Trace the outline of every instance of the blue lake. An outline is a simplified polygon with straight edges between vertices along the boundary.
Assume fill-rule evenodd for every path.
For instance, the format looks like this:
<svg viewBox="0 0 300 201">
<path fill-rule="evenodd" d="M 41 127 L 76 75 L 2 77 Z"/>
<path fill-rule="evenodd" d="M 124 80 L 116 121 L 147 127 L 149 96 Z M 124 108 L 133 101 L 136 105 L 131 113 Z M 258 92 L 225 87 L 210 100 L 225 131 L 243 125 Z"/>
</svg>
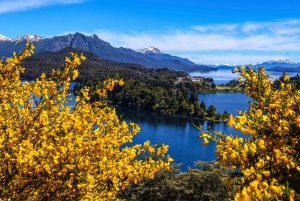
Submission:
<svg viewBox="0 0 300 201">
<path fill-rule="evenodd" d="M 181 170 L 186 171 L 188 166 L 193 167 L 195 161 L 199 160 L 208 161 L 215 160 L 216 156 L 214 155 L 215 149 L 215 143 L 210 143 L 205 146 L 201 145 L 202 140 L 197 138 L 200 133 L 194 125 L 201 126 L 206 130 L 214 130 L 221 131 L 227 134 L 237 134 L 241 136 L 248 137 L 240 132 L 228 126 L 223 122 L 213 122 L 196 119 L 192 119 L 181 116 L 163 114 L 135 108 L 128 108 L 116 107 L 117 114 L 124 120 L 129 123 L 131 121 L 139 124 L 141 129 L 140 133 L 133 137 L 133 144 L 141 144 L 148 140 L 149 140 L 151 144 L 156 144 L 167 143 L 169 146 L 168 154 L 173 158 L 175 163 L 182 163 Z M 237 114 L 237 110 L 246 110 L 248 106 L 248 102 L 249 98 L 246 97 L 245 93 L 209 93 L 207 94 L 198 94 L 199 100 L 205 102 L 207 107 L 212 104 L 216 106 L 218 112 L 222 113 L 226 111 L 229 113 Z M 74 97 L 73 100 L 69 102 L 69 105 L 73 105 Z M 71 87 L 74 86 L 75 83 L 71 83 Z"/>
<path fill-rule="evenodd" d="M 240 131 L 237 131 L 227 125 L 223 122 L 217 122 L 205 121 L 197 119 L 190 119 L 185 117 L 173 115 L 169 115 L 133 108 L 125 108 L 117 107 L 116 110 L 119 115 L 128 122 L 132 121 L 139 124 L 141 129 L 140 133 L 133 138 L 133 144 L 140 144 L 147 140 L 150 140 L 151 144 L 167 143 L 169 146 L 169 150 L 168 154 L 174 159 L 176 163 L 182 163 L 181 170 L 186 171 L 188 166 L 193 167 L 195 161 L 199 160 L 208 161 L 216 159 L 215 153 L 215 143 L 210 143 L 205 146 L 201 145 L 202 140 L 197 138 L 200 133 L 194 125 L 201 126 L 206 130 L 214 130 L 221 131 L 227 134 L 237 134 L 240 136 L 247 137 L 247 135 L 243 135 Z M 215 93 L 211 94 L 199 94 L 199 99 L 204 101 L 208 107 L 211 103 L 216 106 L 217 110 L 223 113 L 225 110 L 229 112 L 236 113 L 236 110 L 246 110 L 248 106 L 247 98 L 244 93 Z M 237 104 L 236 100 L 239 100 Z"/>
<path fill-rule="evenodd" d="M 206 130 L 214 130 L 221 131 L 227 134 L 237 134 L 241 136 L 248 137 L 233 129 L 229 127 L 223 122 L 212 122 L 195 119 L 190 119 L 185 117 L 179 116 L 162 114 L 144 110 L 133 108 L 125 108 L 117 107 L 116 110 L 119 116 L 128 123 L 131 121 L 139 124 L 141 129 L 140 133 L 133 138 L 133 144 L 140 144 L 148 140 L 153 144 L 167 143 L 169 146 L 168 154 L 174 159 L 176 163 L 182 163 L 181 170 L 186 171 L 188 166 L 193 167 L 195 161 L 199 160 L 208 161 L 216 159 L 215 153 L 215 143 L 210 143 L 205 146 L 201 145 L 202 140 L 197 138 L 200 133 L 194 125 L 201 126 Z M 198 94 L 199 101 L 205 101 L 207 109 L 211 105 L 215 105 L 217 112 L 222 113 L 225 111 L 236 115 L 239 110 L 245 111 L 248 107 L 248 101 L 251 99 L 244 93 L 224 93 L 214 93 Z M 189 73 L 194 76 L 212 77 L 217 84 L 225 83 L 233 79 L 237 79 L 237 74 L 232 74 L 231 71 L 225 70 L 218 70 L 220 71 L 205 73 L 195 72 Z M 279 73 L 273 72 L 274 80 L 283 74 Z M 69 102 L 69 106 L 74 104 L 74 99 Z M 71 89 L 76 84 L 73 82 L 70 87 Z"/>
<path fill-rule="evenodd" d="M 189 72 L 190 75 L 193 76 L 210 77 L 214 79 L 215 84 L 219 84 L 228 83 L 230 80 L 237 79 L 238 75 L 239 74 L 233 73 L 232 74 L 231 70 L 223 69 L 219 69 L 218 71 L 200 72 Z M 282 72 L 269 71 L 265 71 L 271 76 L 273 76 L 275 77 L 271 80 L 274 80 L 282 76 Z M 289 76 L 295 76 L 298 74 L 296 73 L 288 73 Z"/>
<path fill-rule="evenodd" d="M 236 92 L 221 92 L 219 93 L 206 93 L 198 94 L 198 98 L 201 103 L 202 99 L 206 104 L 206 107 L 209 107 L 209 105 L 214 105 L 219 113 L 223 114 L 226 110 L 229 114 L 230 112 L 234 115 L 237 115 L 239 110 L 243 111 L 248 108 L 249 102 L 252 99 L 244 93 Z"/>
</svg>

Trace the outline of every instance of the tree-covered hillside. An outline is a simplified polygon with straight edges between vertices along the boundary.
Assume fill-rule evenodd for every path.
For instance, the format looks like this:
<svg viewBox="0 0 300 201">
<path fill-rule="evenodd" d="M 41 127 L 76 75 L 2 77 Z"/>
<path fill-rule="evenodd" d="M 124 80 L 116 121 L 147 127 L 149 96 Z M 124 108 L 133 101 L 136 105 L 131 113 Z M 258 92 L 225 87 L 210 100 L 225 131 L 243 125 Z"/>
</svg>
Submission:
<svg viewBox="0 0 300 201">
<path fill-rule="evenodd" d="M 61 64 L 69 54 L 71 52 L 78 52 L 82 53 L 86 56 L 86 60 L 81 62 L 81 64 L 78 69 L 80 73 L 76 81 L 91 80 L 91 79 L 102 80 L 113 77 L 118 73 L 124 80 L 130 79 L 134 79 L 143 81 L 160 80 L 165 80 L 169 79 L 176 80 L 178 76 L 181 77 L 186 76 L 189 74 L 179 71 L 174 71 L 166 69 L 148 69 L 145 67 L 138 64 L 124 63 L 115 62 L 99 58 L 98 56 L 92 53 L 84 51 L 69 47 L 67 47 L 57 52 L 47 52 L 36 55 L 25 59 L 22 63 L 26 69 L 25 73 L 21 75 L 23 79 L 33 79 L 40 75 L 43 71 L 46 75 L 50 75 L 52 69 L 57 69 L 61 67 Z"/>
</svg>

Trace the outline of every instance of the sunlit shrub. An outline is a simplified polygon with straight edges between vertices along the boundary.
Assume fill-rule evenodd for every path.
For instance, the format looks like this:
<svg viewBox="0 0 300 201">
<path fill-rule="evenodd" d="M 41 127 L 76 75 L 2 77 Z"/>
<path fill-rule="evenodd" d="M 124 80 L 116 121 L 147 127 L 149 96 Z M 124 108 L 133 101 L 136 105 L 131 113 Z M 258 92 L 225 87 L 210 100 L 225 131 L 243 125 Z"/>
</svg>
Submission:
<svg viewBox="0 0 300 201">
<path fill-rule="evenodd" d="M 20 80 L 20 73 L 25 70 L 21 65 L 22 60 L 33 53 L 33 44 L 27 43 L 26 48 L 18 55 L 14 54 L 11 58 L 2 59 L 0 63 L 0 199 L 5 200 L 77 200 L 85 199 L 92 200 L 116 200 L 116 194 L 121 189 L 125 189 L 132 180 L 135 184 L 145 178 L 153 178 L 155 173 L 164 168 L 168 169 L 171 160 L 168 156 L 164 159 L 154 160 L 150 157 L 146 160 L 137 160 L 137 155 L 143 152 L 148 152 L 163 156 L 169 148 L 165 145 L 159 146 L 151 146 L 148 140 L 142 145 L 135 145 L 131 147 L 124 147 L 123 144 L 132 141 L 132 137 L 139 132 L 139 126 L 134 123 L 127 124 L 119 121 L 114 109 L 103 105 L 100 101 L 89 103 L 90 96 L 96 93 L 101 96 L 105 95 L 107 90 L 112 90 L 116 84 L 122 85 L 124 81 L 111 79 L 104 82 L 103 87 L 92 91 L 88 87 L 82 88 L 75 100 L 76 106 L 66 106 L 70 98 L 69 91 L 70 80 L 75 80 L 78 75 L 77 65 L 80 65 L 80 60 L 85 60 L 84 56 L 73 53 L 67 58 L 62 68 L 58 70 L 53 70 L 50 78 L 43 74 L 35 80 L 30 82 Z"/>
<path fill-rule="evenodd" d="M 234 200 L 300 200 L 300 148 L 299 144 L 300 136 L 300 93 L 289 80 L 288 74 L 284 73 L 280 82 L 280 86 L 276 88 L 263 67 L 254 70 L 250 67 L 235 69 L 239 74 L 240 83 L 244 85 L 245 91 L 252 99 L 246 112 L 241 111 L 237 117 L 229 116 L 228 125 L 240 130 L 245 134 L 249 134 L 249 138 L 240 138 L 237 136 L 229 136 L 219 132 L 205 132 L 200 128 L 201 134 L 199 137 L 205 140 L 201 143 L 204 145 L 212 141 L 216 142 L 216 154 L 218 157 L 218 163 L 232 168 L 232 179 L 228 181 L 228 185 L 234 185 L 238 187 Z"/>
</svg>

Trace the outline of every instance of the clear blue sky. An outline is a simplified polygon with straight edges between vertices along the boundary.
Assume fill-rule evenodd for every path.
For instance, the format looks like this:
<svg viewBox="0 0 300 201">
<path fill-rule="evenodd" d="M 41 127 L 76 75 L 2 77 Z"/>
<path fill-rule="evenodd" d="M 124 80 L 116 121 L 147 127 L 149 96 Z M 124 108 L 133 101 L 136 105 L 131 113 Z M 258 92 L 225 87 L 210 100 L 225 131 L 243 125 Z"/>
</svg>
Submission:
<svg viewBox="0 0 300 201">
<path fill-rule="evenodd" d="M 289 59 L 300 63 L 300 0 L 292 0 L 209 0 L 26 0 L 0 0 L 0 34 L 13 39 L 24 34 L 31 34 L 46 37 L 51 37 L 70 33 L 81 32 L 88 35 L 96 34 L 103 40 L 116 47 L 122 46 L 134 49 L 139 49 L 153 46 L 158 48 L 163 52 L 188 58 L 194 62 L 203 63 L 213 63 L 246 64 L 270 60 Z"/>
</svg>

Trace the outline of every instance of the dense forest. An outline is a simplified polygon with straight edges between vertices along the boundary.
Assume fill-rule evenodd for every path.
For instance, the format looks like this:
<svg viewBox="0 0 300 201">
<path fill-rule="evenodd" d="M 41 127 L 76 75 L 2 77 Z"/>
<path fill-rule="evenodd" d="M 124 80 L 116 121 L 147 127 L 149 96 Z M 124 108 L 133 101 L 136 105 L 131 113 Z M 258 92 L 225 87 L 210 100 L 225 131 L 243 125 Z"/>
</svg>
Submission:
<svg viewBox="0 0 300 201">
<path fill-rule="evenodd" d="M 118 86 L 112 91 L 108 93 L 107 98 L 110 102 L 110 104 L 126 107 L 132 107 L 145 109 L 168 114 L 177 114 L 196 118 L 214 120 L 221 120 L 227 117 L 227 113 L 222 115 L 217 112 L 214 105 L 207 106 L 203 101 L 199 102 L 197 94 L 193 93 L 189 94 L 192 90 L 199 91 L 204 89 L 215 90 L 206 82 L 201 83 L 187 82 L 183 82 L 177 83 L 172 80 L 151 82 L 144 82 L 137 80 L 129 79 L 131 80 L 126 80 L 124 86 Z M 100 84 L 98 81 L 88 80 L 88 81 L 77 83 L 74 88 L 77 92 L 82 86 L 88 86 L 93 87 Z M 96 99 L 100 97 L 92 97 Z"/>
<path fill-rule="evenodd" d="M 24 59 L 22 65 L 27 69 L 21 76 L 21 78 L 26 79 L 34 79 L 42 73 L 44 73 L 49 76 L 52 70 L 61 68 L 61 64 L 64 62 L 66 57 L 70 55 L 70 52 L 79 52 L 85 54 L 86 60 L 82 61 L 78 69 L 80 73 L 76 81 L 79 82 L 86 80 L 99 80 L 101 81 L 113 77 L 118 74 L 125 80 L 129 79 L 133 79 L 145 81 L 166 80 L 170 79 L 175 81 L 179 77 L 189 76 L 186 72 L 178 71 L 174 71 L 166 69 L 148 69 L 138 64 L 124 63 L 115 62 L 99 58 L 98 56 L 92 53 L 84 51 L 69 47 L 67 47 L 57 52 L 46 52 Z"/>
<path fill-rule="evenodd" d="M 170 200 L 193 201 L 230 200 L 234 197 L 235 192 L 235 188 L 228 187 L 224 181 L 225 178 L 228 178 L 228 171 L 230 171 L 229 167 L 219 166 L 215 166 L 215 161 L 208 162 L 198 161 L 195 164 L 195 168 L 189 168 L 187 172 L 179 172 L 180 164 L 173 164 L 171 170 L 162 170 L 155 174 L 154 179 L 145 179 L 137 184 L 131 183 L 131 185 L 118 193 L 118 197 L 122 198 L 128 201 L 136 201 L 140 200 L 147 201 L 161 201 Z"/>
<path fill-rule="evenodd" d="M 211 78 L 202 78 L 192 82 L 190 75 L 182 71 L 175 71 L 165 68 L 149 69 L 137 64 L 120 63 L 102 59 L 92 53 L 68 47 L 58 52 L 47 52 L 25 59 L 22 63 L 26 69 L 25 73 L 21 75 L 23 79 L 34 79 L 44 71 L 49 76 L 52 70 L 60 68 L 66 57 L 71 52 L 78 52 L 82 53 L 86 56 L 86 60 L 82 62 L 78 69 L 80 73 L 76 81 L 78 82 L 74 88 L 75 92 L 80 90 L 81 87 L 86 86 L 94 87 L 100 85 L 103 80 L 114 77 L 124 79 L 125 83 L 123 86 L 117 86 L 113 91 L 108 93 L 107 98 L 110 104 L 128 107 L 134 107 L 170 114 L 175 114 L 204 119 L 215 120 L 222 120 L 227 117 L 227 113 L 220 115 L 216 110 L 214 105 L 207 106 L 204 102 L 199 102 L 198 97 L 193 93 L 199 93 L 216 92 L 216 86 Z M 179 81 L 179 78 L 183 78 L 184 81 Z M 93 97 L 94 99 L 101 97 Z"/>
</svg>

